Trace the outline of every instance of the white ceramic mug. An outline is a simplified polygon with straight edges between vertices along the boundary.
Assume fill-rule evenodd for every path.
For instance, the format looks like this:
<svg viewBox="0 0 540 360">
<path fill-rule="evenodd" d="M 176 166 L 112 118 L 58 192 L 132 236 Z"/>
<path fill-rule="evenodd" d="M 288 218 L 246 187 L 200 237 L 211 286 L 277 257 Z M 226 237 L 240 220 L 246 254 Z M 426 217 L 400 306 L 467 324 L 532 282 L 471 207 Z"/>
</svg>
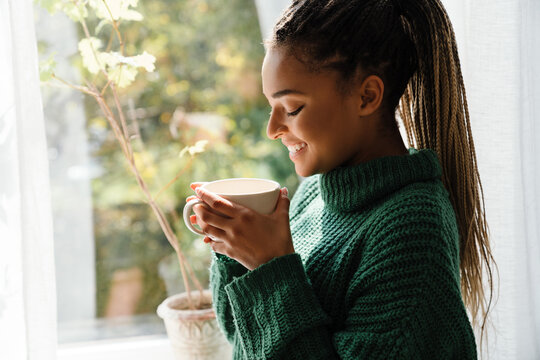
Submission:
<svg viewBox="0 0 540 360">
<path fill-rule="evenodd" d="M 252 178 L 230 178 L 206 183 L 201 187 L 233 202 L 251 209 L 262 214 L 271 214 L 275 209 L 280 192 L 280 184 L 271 180 Z M 204 202 L 198 199 L 195 199 L 188 202 L 185 206 L 183 212 L 184 221 L 189 230 L 196 234 L 205 235 L 200 229 L 194 227 L 190 220 L 191 213 L 193 206 Z"/>
</svg>

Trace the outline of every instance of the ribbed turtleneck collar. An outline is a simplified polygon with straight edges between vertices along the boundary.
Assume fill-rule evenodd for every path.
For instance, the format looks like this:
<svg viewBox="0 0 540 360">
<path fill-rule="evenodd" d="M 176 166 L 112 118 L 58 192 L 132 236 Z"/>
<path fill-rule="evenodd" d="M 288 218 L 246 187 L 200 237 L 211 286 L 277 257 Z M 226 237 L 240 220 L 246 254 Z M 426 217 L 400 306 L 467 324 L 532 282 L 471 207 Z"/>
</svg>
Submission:
<svg viewBox="0 0 540 360">
<path fill-rule="evenodd" d="M 436 152 L 430 149 L 422 149 L 408 148 L 408 155 L 387 156 L 349 167 L 340 167 L 320 176 L 320 191 L 326 206 L 335 211 L 354 211 L 411 183 L 436 179 L 441 177 L 442 171 Z"/>
</svg>

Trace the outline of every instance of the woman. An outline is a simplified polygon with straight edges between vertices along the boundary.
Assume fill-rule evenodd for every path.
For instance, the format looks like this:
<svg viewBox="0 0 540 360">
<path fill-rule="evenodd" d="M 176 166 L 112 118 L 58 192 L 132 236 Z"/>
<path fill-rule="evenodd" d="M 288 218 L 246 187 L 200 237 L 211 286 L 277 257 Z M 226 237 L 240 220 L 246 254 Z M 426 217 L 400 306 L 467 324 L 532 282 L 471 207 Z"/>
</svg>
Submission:
<svg viewBox="0 0 540 360">
<path fill-rule="evenodd" d="M 306 178 L 290 203 L 284 188 L 273 215 L 260 215 L 192 185 L 206 205 L 195 206 L 192 221 L 202 228 L 215 255 L 211 269 L 211 283 L 218 323 L 234 348 L 234 359 L 476 359 L 476 342 L 465 304 L 475 325 L 483 331 L 489 306 L 482 287 L 482 270 L 485 265 L 490 283 L 492 262 L 481 189 L 456 43 L 448 16 L 439 0 L 295 0 L 276 24 L 272 37 L 265 43 L 266 53 L 262 70 L 263 90 L 272 108 L 266 134 L 272 139 L 279 139 L 288 148 L 297 173 Z M 394 115 L 398 108 L 410 145 L 405 147 Z"/>
</svg>

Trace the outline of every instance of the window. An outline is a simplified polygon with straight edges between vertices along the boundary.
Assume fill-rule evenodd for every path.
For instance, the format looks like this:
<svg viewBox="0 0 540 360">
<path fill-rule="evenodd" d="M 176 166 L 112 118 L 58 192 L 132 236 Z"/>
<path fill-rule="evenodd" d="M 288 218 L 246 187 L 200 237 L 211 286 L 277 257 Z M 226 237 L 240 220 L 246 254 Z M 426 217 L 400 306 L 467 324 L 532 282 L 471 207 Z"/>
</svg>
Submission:
<svg viewBox="0 0 540 360">
<path fill-rule="evenodd" d="M 261 91 L 260 74 L 263 50 L 254 2 L 215 0 L 155 0 L 141 2 L 136 10 L 144 16 L 143 21 L 126 21 L 119 24 L 127 57 L 146 51 L 156 57 L 154 73 L 141 70 L 130 87 L 119 89 L 121 107 L 126 115 L 133 146 L 143 177 L 168 217 L 199 280 L 208 287 L 209 248 L 183 226 L 180 214 L 191 182 L 231 177 L 256 177 L 271 178 L 294 191 L 298 181 L 285 149 L 264 136 L 269 107 Z M 42 90 L 47 133 L 54 215 L 59 337 L 60 345 L 137 336 L 164 338 L 165 328 L 155 312 L 158 304 L 170 295 L 184 290 L 175 256 L 131 173 L 107 122 L 93 98 L 61 84 L 59 80 L 51 80 Z M 36 8 L 36 25 L 41 59 L 46 61 L 53 52 L 57 63 L 55 75 L 74 85 L 94 78 L 83 67 L 77 49 L 79 41 L 85 37 L 81 26 L 61 13 L 51 14 L 40 8 Z M 104 47 L 120 48 L 111 26 L 90 15 L 85 20 L 90 30 L 97 33 Z M 205 151 L 194 156 L 179 154 L 184 147 L 193 145 L 200 140 L 208 141 Z M 168 187 L 169 181 L 179 174 L 178 179 Z"/>
</svg>

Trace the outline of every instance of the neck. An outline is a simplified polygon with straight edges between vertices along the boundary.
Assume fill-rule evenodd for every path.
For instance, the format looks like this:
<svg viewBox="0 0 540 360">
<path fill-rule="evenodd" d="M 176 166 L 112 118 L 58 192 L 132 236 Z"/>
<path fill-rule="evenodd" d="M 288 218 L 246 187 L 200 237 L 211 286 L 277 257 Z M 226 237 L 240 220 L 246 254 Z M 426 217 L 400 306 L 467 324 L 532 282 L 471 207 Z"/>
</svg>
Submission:
<svg viewBox="0 0 540 360">
<path fill-rule="evenodd" d="M 408 154 L 408 149 L 405 145 L 398 129 L 394 129 L 396 130 L 384 132 L 374 139 L 372 143 L 368 148 L 369 152 L 362 153 L 361 158 L 357 157 L 351 159 L 343 164 L 342 166 L 352 166 L 386 156 L 391 156 L 404 155 Z"/>
<path fill-rule="evenodd" d="M 394 124 L 390 127 L 383 128 L 380 132 L 380 137 L 376 140 L 376 144 L 380 144 L 380 150 L 381 156 L 403 155 L 408 153 L 408 147 L 404 144 L 402 136 L 397 125 L 396 119 L 392 118 L 391 122 L 386 122 Z"/>
</svg>

